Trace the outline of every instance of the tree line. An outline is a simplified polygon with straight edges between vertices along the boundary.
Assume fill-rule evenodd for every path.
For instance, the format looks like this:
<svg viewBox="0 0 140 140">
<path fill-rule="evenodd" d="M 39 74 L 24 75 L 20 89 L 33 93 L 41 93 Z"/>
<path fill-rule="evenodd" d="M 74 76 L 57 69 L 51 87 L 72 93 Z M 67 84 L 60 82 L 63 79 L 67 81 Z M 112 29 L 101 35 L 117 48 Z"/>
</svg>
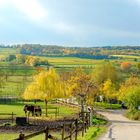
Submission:
<svg viewBox="0 0 140 140">
<path fill-rule="evenodd" d="M 121 77 L 120 70 L 119 70 L 110 62 L 106 62 L 101 65 L 97 66 L 92 72 L 88 73 L 88 72 L 81 68 L 77 68 L 71 71 L 67 72 L 61 72 L 57 73 L 53 68 L 51 68 L 47 71 L 42 70 L 38 74 L 34 76 L 34 78 L 33 82 L 28 85 L 23 95 L 24 100 L 25 99 L 37 99 L 44 100 L 46 107 L 46 116 L 47 114 L 47 105 L 49 100 L 59 98 L 65 98 L 76 97 L 78 102 L 80 102 L 82 107 L 81 109 L 82 111 L 84 110 L 84 106 L 85 104 L 89 106 L 93 107 L 95 101 L 98 101 L 110 103 L 117 102 L 119 103 L 124 101 L 130 111 L 137 111 L 140 104 L 140 78 L 136 75 L 131 75 L 125 79 Z"/>
<path fill-rule="evenodd" d="M 68 57 L 70 56 L 86 58 L 99 59 L 117 59 L 117 57 L 110 55 L 129 55 L 140 56 L 140 46 L 113 46 L 95 47 L 70 47 L 66 46 L 50 45 L 32 44 L 19 44 L 9 46 L 11 45 L 6 46 L 4 45 L 0 45 L 0 48 L 12 48 L 17 50 L 17 54 L 18 53 L 26 55 L 30 55 L 45 56 L 55 56 L 59 57 L 66 56 L 64 57 L 68 56 Z"/>
</svg>

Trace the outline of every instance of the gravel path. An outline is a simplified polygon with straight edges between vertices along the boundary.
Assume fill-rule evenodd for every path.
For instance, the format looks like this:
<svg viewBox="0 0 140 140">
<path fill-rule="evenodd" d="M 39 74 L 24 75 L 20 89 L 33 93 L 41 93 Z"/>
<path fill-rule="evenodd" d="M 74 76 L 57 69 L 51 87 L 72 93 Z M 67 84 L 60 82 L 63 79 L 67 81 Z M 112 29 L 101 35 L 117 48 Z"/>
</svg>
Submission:
<svg viewBox="0 0 140 140">
<path fill-rule="evenodd" d="M 101 140 L 140 140 L 140 122 L 136 121 L 134 121 L 130 120 L 123 116 L 123 111 L 121 110 L 109 110 L 105 111 L 96 111 L 99 113 L 103 115 L 108 118 L 108 119 L 111 123 L 111 124 L 106 134 L 102 136 L 102 137 L 98 139 Z"/>
</svg>

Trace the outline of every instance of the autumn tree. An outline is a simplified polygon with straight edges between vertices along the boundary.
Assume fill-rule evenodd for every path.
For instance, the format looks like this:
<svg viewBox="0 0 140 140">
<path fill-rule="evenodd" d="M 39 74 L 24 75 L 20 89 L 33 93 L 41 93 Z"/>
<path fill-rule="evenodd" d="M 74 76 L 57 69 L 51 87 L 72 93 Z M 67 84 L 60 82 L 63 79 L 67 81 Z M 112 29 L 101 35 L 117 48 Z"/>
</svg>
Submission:
<svg viewBox="0 0 140 140">
<path fill-rule="evenodd" d="M 124 86 L 127 88 L 131 86 L 135 86 L 135 85 L 139 86 L 140 84 L 140 79 L 139 78 L 135 76 L 132 76 L 130 77 L 125 81 Z"/>
<path fill-rule="evenodd" d="M 122 98 L 124 96 L 125 96 L 126 91 L 129 87 L 138 86 L 140 85 L 140 79 L 138 77 L 132 76 L 128 78 L 128 80 L 127 78 L 125 82 L 121 84 L 119 91 L 119 99 L 123 101 Z"/>
<path fill-rule="evenodd" d="M 108 102 L 110 101 L 108 100 L 115 99 L 116 99 L 118 94 L 117 93 L 116 89 L 115 84 L 114 85 L 110 79 L 108 79 L 108 80 L 104 82 L 102 89 L 104 95 Z"/>
<path fill-rule="evenodd" d="M 47 112 L 48 112 L 47 109 L 48 101 L 54 98 L 61 98 L 66 96 L 66 92 L 64 92 L 62 83 L 59 76 L 55 71 L 54 69 L 50 69 L 46 72 L 47 71 L 42 71 L 37 75 L 34 77 L 34 81 L 27 87 L 23 95 L 24 98 L 27 99 L 40 99 L 45 101 L 46 111 L 46 116 L 48 115 Z"/>
<path fill-rule="evenodd" d="M 26 55 L 18 54 L 16 56 L 16 61 L 20 64 L 24 64 L 26 60 L 27 55 L 26 57 Z"/>
<path fill-rule="evenodd" d="M 36 70 L 37 75 L 38 74 L 43 71 L 46 70 L 42 67 L 37 67 L 35 68 Z"/>
<path fill-rule="evenodd" d="M 129 62 L 122 62 L 120 66 L 121 70 L 127 72 L 129 71 L 131 67 L 131 63 Z"/>
<path fill-rule="evenodd" d="M 114 65 L 110 62 L 105 62 L 101 64 L 100 65 L 95 67 L 95 69 L 93 69 L 92 75 L 96 83 L 99 85 L 103 84 L 103 83 L 109 79 L 114 83 L 116 84 L 119 83 L 120 79 L 119 74 L 117 70 Z"/>
<path fill-rule="evenodd" d="M 11 54 L 7 56 L 6 61 L 12 61 L 16 59 L 16 56 L 12 54 Z"/>
<path fill-rule="evenodd" d="M 28 56 L 26 59 L 25 64 L 36 67 L 36 66 L 45 65 L 49 65 L 48 61 L 44 59 L 44 60 L 39 58 L 35 56 Z"/>
<path fill-rule="evenodd" d="M 38 60 L 40 59 L 34 56 L 28 56 L 26 59 L 25 64 L 32 66 L 35 66 L 36 62 L 40 61 Z"/>
<path fill-rule="evenodd" d="M 96 87 L 94 83 L 90 74 L 86 74 L 82 69 L 78 68 L 76 69 L 72 72 L 69 82 L 68 80 L 69 84 L 69 90 L 68 90 L 73 96 L 78 98 L 79 96 L 81 99 L 81 112 L 84 112 L 84 104 L 85 102 L 90 105 L 92 105 L 94 100 L 94 95 L 96 94 L 95 89 L 96 91 Z"/>
<path fill-rule="evenodd" d="M 121 94 L 120 97 L 121 100 L 126 103 L 126 104 L 131 111 L 136 110 L 137 110 L 139 105 L 140 105 L 140 87 L 136 85 L 132 85 L 134 86 L 131 86 L 127 88 L 125 87 L 123 90 L 124 93 Z"/>
<path fill-rule="evenodd" d="M 140 61 L 139 63 L 138 61 L 136 66 L 139 73 L 140 73 Z"/>
</svg>

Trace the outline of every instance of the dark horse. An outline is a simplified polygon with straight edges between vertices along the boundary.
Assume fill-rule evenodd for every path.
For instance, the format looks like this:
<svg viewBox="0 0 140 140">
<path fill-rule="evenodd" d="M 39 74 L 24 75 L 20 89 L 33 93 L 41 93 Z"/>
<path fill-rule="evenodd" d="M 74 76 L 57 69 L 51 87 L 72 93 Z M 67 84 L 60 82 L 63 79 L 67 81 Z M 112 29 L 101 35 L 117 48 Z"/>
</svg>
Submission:
<svg viewBox="0 0 140 140">
<path fill-rule="evenodd" d="M 25 105 L 24 108 L 25 115 L 27 115 L 27 113 L 29 113 L 28 116 L 29 115 L 31 111 L 32 115 L 33 116 L 41 116 L 42 114 L 42 110 L 40 106 L 30 105 Z"/>
</svg>

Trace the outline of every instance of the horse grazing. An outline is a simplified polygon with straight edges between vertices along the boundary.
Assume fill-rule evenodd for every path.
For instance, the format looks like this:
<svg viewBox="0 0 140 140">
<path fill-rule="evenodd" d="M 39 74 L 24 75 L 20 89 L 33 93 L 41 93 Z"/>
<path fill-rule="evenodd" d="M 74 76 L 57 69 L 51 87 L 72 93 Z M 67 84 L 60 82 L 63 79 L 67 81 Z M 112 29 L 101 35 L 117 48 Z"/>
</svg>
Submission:
<svg viewBox="0 0 140 140">
<path fill-rule="evenodd" d="M 31 114 L 30 113 L 31 111 L 32 115 L 33 116 L 41 116 L 42 114 L 42 110 L 40 106 L 30 105 L 25 105 L 24 108 L 25 115 L 27 116 L 27 113 Z"/>
</svg>

